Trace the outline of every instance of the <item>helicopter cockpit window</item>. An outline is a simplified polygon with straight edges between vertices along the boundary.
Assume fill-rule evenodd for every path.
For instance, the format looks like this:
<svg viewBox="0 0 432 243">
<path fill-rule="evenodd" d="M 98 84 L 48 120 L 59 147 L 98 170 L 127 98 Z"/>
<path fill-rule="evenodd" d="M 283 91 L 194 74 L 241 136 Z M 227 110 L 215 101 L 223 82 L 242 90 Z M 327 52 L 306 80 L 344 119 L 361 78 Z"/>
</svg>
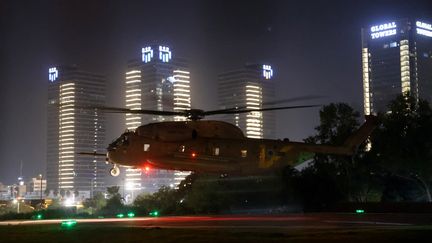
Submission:
<svg viewBox="0 0 432 243">
<path fill-rule="evenodd" d="M 247 157 L 247 150 L 241 150 L 241 157 Z"/>
<path fill-rule="evenodd" d="M 219 147 L 215 147 L 214 149 L 213 147 L 213 155 L 218 156 L 220 151 Z"/>
<path fill-rule="evenodd" d="M 150 150 L 150 144 L 144 144 L 144 151 L 147 152 Z"/>
</svg>

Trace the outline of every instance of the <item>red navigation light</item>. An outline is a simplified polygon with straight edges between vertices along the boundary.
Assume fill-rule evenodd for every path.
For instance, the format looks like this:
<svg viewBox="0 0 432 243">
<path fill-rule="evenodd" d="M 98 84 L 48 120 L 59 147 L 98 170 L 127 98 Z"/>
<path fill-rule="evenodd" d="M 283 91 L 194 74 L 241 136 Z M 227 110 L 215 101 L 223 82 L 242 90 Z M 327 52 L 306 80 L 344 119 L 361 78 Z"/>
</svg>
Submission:
<svg viewBox="0 0 432 243">
<path fill-rule="evenodd" d="M 194 152 L 193 151 L 191 155 L 193 159 L 194 158 L 195 158 L 197 154 Z"/>
<path fill-rule="evenodd" d="M 144 167 L 145 172 L 149 172 L 150 170 L 150 165 L 149 167 L 148 165 Z"/>
</svg>

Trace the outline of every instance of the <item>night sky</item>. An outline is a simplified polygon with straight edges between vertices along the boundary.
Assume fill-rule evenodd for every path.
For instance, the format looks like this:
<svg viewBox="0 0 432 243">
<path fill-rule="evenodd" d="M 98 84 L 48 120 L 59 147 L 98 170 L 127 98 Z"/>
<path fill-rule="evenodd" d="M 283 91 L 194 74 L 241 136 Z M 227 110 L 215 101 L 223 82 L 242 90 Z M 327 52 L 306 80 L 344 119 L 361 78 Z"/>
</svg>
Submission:
<svg viewBox="0 0 432 243">
<path fill-rule="evenodd" d="M 26 180 L 40 173 L 45 173 L 46 145 L 46 113 L 48 68 L 60 64 L 76 64 L 85 70 L 98 72 L 108 76 L 108 106 L 124 107 L 123 94 L 124 73 L 127 60 L 140 57 L 141 47 L 151 43 L 159 43 L 169 45 L 175 55 L 188 58 L 190 62 L 193 108 L 217 109 L 217 74 L 223 70 L 239 68 L 246 62 L 268 63 L 274 66 L 277 100 L 302 95 L 323 95 L 327 97 L 310 103 L 325 104 L 332 102 L 346 102 L 362 112 L 361 48 L 360 27 L 403 17 L 432 17 L 432 3 L 425 1 L 218 1 L 125 1 L 38 1 L 0 0 L 0 182 L 7 184 L 15 182 L 20 172 L 20 161 L 23 161 L 23 174 Z M 287 137 L 293 140 L 300 140 L 312 134 L 318 122 L 318 107 L 314 109 L 278 112 L 277 136 L 281 138 Z M 124 130 L 124 116 L 108 114 L 107 144 Z"/>
</svg>

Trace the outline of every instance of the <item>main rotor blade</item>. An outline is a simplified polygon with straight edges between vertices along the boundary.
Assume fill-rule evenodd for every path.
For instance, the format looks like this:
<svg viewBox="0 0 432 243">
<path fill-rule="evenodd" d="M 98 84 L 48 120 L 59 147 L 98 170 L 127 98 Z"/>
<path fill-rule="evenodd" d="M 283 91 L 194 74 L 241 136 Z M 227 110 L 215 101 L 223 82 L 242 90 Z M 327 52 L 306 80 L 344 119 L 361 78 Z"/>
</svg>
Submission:
<svg viewBox="0 0 432 243">
<path fill-rule="evenodd" d="M 102 157 L 106 157 L 106 154 L 93 152 L 79 152 L 76 154 L 83 155 L 95 156 Z"/>
<path fill-rule="evenodd" d="M 100 110 L 106 113 L 121 113 L 142 114 L 156 115 L 169 116 L 187 116 L 187 113 L 183 112 L 164 111 L 152 110 L 141 110 L 143 109 L 138 110 L 125 108 L 112 107 L 98 106 L 77 106 L 78 108 L 89 109 L 93 109 Z"/>
<path fill-rule="evenodd" d="M 306 96 L 301 96 L 290 98 L 285 99 L 277 100 L 266 102 L 263 103 L 262 106 L 268 106 L 280 104 L 292 102 L 301 101 L 306 101 L 318 99 L 326 98 L 326 96 L 318 95 L 304 95 Z"/>
<path fill-rule="evenodd" d="M 254 112 L 267 111 L 278 110 L 297 109 L 305 108 L 318 107 L 322 105 L 302 105 L 300 106 L 294 106 L 276 107 L 270 108 L 254 109 L 238 110 L 226 111 L 218 113 L 208 114 L 205 115 L 227 114 L 234 114 L 245 113 Z"/>
<path fill-rule="evenodd" d="M 300 101 L 305 101 L 309 100 L 325 98 L 325 96 L 315 95 L 307 95 L 305 96 L 301 96 L 285 99 L 271 101 L 262 103 L 262 106 L 270 106 L 285 103 Z M 247 106 L 241 106 L 239 107 L 223 109 L 208 111 L 204 112 L 204 115 L 208 115 L 225 114 L 224 112 L 230 112 L 234 110 L 243 110 L 247 108 Z"/>
</svg>

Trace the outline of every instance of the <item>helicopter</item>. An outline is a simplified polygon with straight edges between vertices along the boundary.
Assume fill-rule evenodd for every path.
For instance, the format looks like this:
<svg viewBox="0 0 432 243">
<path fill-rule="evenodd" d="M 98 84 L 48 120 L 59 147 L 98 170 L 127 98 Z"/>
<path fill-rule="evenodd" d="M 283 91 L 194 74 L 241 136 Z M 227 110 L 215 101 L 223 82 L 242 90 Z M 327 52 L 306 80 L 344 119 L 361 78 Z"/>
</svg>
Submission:
<svg viewBox="0 0 432 243">
<path fill-rule="evenodd" d="M 164 116 L 181 116 L 189 118 L 185 121 L 167 121 L 147 124 L 139 126 L 133 131 L 126 131 L 109 145 L 106 154 L 88 153 L 80 153 L 95 156 L 106 156 L 106 161 L 113 165 L 109 173 L 115 177 L 120 174 L 120 166 L 138 168 L 148 171 L 149 168 L 224 175 L 252 175 L 280 171 L 304 162 L 312 158 L 317 153 L 352 156 L 360 145 L 365 141 L 377 124 L 376 116 L 370 115 L 365 117 L 366 122 L 340 146 L 313 144 L 283 140 L 247 138 L 240 128 L 228 122 L 212 120 L 201 120 L 207 116 L 225 114 L 232 114 L 306 108 L 319 106 L 317 105 L 303 105 L 301 106 L 290 106 L 256 109 L 248 109 L 244 107 L 207 111 L 196 109 L 177 111 L 140 110 L 110 107 L 93 107 L 104 112 L 119 113 L 146 114 Z"/>
</svg>

